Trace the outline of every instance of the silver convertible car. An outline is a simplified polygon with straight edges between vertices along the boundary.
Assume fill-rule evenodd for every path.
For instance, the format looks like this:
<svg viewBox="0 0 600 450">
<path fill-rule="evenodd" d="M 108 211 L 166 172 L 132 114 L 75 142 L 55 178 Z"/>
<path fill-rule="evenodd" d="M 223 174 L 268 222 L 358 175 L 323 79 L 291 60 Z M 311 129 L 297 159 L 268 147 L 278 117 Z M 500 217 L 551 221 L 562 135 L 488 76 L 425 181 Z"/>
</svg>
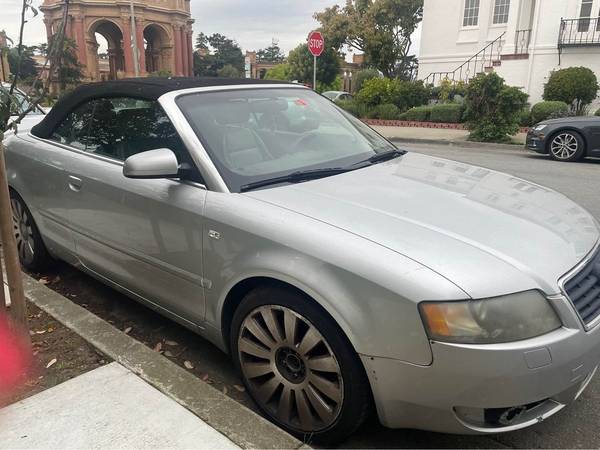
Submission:
<svg viewBox="0 0 600 450">
<path fill-rule="evenodd" d="M 245 80 L 193 79 L 145 79 L 82 86 L 58 103 L 39 124 L 6 140 L 16 237 L 24 267 L 40 271 L 51 257 L 62 259 L 186 326 L 230 353 L 252 397 L 269 419 L 294 434 L 327 442 L 338 441 L 359 428 L 373 408 L 384 426 L 454 433 L 495 433 L 519 429 L 540 422 L 575 401 L 590 382 L 600 363 L 600 225 L 590 214 L 564 196 L 536 184 L 487 169 L 402 151 L 323 97 L 302 86 Z"/>
</svg>

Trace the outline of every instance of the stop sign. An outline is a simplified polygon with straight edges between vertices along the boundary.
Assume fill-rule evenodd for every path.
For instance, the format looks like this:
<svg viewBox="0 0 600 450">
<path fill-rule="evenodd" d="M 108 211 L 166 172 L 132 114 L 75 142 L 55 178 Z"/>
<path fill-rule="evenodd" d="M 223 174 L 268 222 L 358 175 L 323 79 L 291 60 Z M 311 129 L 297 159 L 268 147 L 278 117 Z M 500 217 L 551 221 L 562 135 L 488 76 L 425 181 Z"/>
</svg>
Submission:
<svg viewBox="0 0 600 450">
<path fill-rule="evenodd" d="M 318 57 L 322 54 L 324 50 L 325 42 L 321 32 L 317 31 L 310 32 L 308 39 L 308 46 L 309 50 L 313 56 Z"/>
</svg>

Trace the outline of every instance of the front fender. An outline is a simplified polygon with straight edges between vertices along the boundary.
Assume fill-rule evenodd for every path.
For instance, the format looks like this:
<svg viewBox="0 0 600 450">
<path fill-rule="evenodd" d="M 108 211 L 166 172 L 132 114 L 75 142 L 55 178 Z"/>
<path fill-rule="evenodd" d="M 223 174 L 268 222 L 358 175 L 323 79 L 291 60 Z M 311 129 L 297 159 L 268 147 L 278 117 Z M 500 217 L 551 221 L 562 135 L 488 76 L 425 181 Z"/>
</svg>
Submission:
<svg viewBox="0 0 600 450">
<path fill-rule="evenodd" d="M 211 286 L 206 292 L 207 306 L 206 321 L 221 330 L 221 313 L 228 294 L 239 282 L 256 277 L 269 278 L 287 283 L 302 291 L 322 306 L 341 328 L 359 354 L 397 359 L 419 365 L 429 365 L 432 361 L 431 349 L 418 310 L 418 302 L 424 300 L 443 300 L 468 298 L 464 292 L 444 278 L 414 261 L 355 235 L 289 211 L 261 204 L 261 211 L 254 210 L 252 200 L 239 195 L 210 193 L 207 199 L 205 237 L 211 230 L 219 233 L 220 239 L 205 238 L 204 253 L 204 273 Z"/>
</svg>

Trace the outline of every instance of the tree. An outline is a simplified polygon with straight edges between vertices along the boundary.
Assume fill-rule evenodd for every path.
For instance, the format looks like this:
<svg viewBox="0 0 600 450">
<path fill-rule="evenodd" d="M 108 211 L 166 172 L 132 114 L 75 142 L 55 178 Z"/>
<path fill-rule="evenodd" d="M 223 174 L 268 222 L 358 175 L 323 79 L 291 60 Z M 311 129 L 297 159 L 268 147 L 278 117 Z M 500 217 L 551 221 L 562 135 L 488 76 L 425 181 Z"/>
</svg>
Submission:
<svg viewBox="0 0 600 450">
<path fill-rule="evenodd" d="M 288 61 L 291 79 L 307 84 L 312 84 L 313 80 L 313 57 L 308 48 L 308 44 L 301 44 L 289 53 Z M 323 53 L 318 59 L 317 68 L 317 81 L 326 85 L 333 83 L 340 70 L 340 57 L 337 51 L 331 47 L 327 47 Z"/>
<path fill-rule="evenodd" d="M 257 53 L 257 62 L 276 63 L 280 63 L 284 61 L 285 57 L 280 48 L 277 44 L 273 43 L 271 46 L 264 49 L 259 50 Z"/>
<path fill-rule="evenodd" d="M 265 76 L 265 79 L 270 80 L 292 81 L 290 66 L 286 63 L 280 64 L 268 70 Z"/>
<path fill-rule="evenodd" d="M 244 71 L 245 60 L 241 49 L 235 41 L 217 33 L 210 36 L 200 33 L 197 38 L 196 47 L 201 52 L 194 57 L 195 67 L 195 73 L 200 76 L 217 76 L 219 70 L 223 69 L 227 64 L 238 70 L 240 73 Z"/>
<path fill-rule="evenodd" d="M 68 87 L 76 85 L 80 83 L 84 76 L 83 71 L 83 66 L 79 63 L 77 55 L 77 45 L 74 40 L 66 38 L 62 39 L 56 35 L 53 35 L 50 39 L 49 44 L 51 48 L 55 39 L 59 39 L 62 41 L 61 60 L 58 68 L 56 72 L 56 80 L 58 83 L 60 92 L 66 91 Z M 47 47 L 43 47 L 43 50 L 47 56 Z"/>
<path fill-rule="evenodd" d="M 411 37 L 422 19 L 423 7 L 423 0 L 347 0 L 345 7 L 336 5 L 314 15 L 320 23 L 328 43 L 338 50 L 346 45 L 365 54 L 366 63 L 382 72 L 387 77 L 398 77 L 406 79 L 410 79 L 414 76 L 416 60 L 415 56 L 409 54 L 412 43 Z"/>
<path fill-rule="evenodd" d="M 585 67 L 571 67 L 553 72 L 545 85 L 543 97 L 545 101 L 561 101 L 571 105 L 573 112 L 577 115 L 584 115 L 587 106 L 596 98 L 599 87 L 597 78 L 593 71 Z"/>
<path fill-rule="evenodd" d="M 217 71 L 217 73 L 219 77 L 228 78 L 240 78 L 241 76 L 241 72 L 230 64 L 227 64 L 222 68 Z"/>
<path fill-rule="evenodd" d="M 36 62 L 33 58 L 36 48 L 35 46 L 23 46 L 21 56 L 19 56 L 19 52 L 17 47 L 11 48 L 8 53 L 8 60 L 11 73 L 16 74 L 20 63 L 20 77 L 23 79 L 31 79 L 37 76 Z"/>
<path fill-rule="evenodd" d="M 507 86 L 502 78 L 497 73 L 493 72 L 488 74 L 480 74 L 471 80 L 468 85 L 465 101 L 466 110 L 465 117 L 468 127 L 471 131 L 470 139 L 485 142 L 505 142 L 510 140 L 509 136 L 518 132 L 521 112 L 527 105 L 528 95 L 517 88 Z"/>
</svg>

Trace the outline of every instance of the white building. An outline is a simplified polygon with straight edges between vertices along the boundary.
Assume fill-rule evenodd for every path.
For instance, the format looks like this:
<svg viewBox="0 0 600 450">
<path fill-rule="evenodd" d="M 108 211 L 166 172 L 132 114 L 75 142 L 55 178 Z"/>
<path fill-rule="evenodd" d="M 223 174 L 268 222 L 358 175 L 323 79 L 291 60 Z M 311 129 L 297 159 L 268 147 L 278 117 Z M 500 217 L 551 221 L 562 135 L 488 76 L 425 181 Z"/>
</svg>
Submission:
<svg viewBox="0 0 600 450">
<path fill-rule="evenodd" d="M 466 81 L 481 72 L 495 71 L 505 79 L 508 84 L 522 88 L 529 94 L 531 104 L 541 101 L 544 86 L 552 70 L 574 66 L 586 66 L 593 70 L 600 80 L 600 0 L 425 0 L 422 36 L 419 60 L 419 78 L 438 84 L 441 79 L 460 80 Z"/>
</svg>

